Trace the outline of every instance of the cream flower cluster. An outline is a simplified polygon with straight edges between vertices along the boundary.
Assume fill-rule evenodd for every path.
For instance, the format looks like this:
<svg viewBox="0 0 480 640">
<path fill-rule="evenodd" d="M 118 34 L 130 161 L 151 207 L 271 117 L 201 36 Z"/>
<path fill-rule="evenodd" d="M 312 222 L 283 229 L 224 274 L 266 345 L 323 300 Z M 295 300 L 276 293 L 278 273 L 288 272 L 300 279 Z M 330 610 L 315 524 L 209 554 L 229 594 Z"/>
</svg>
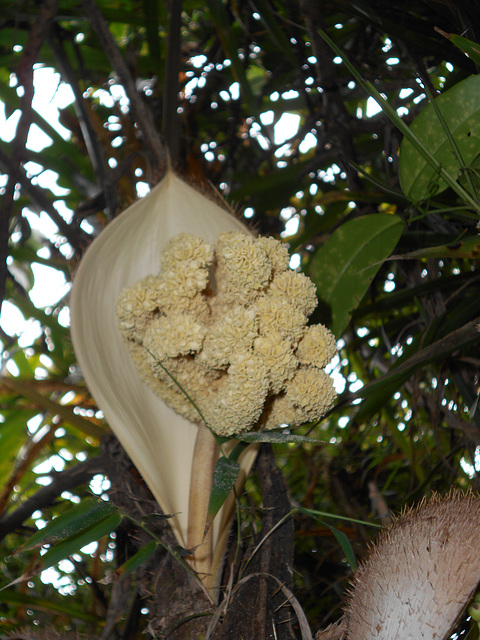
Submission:
<svg viewBox="0 0 480 640">
<path fill-rule="evenodd" d="M 290 270 L 288 252 L 280 242 L 272 238 L 256 238 L 239 232 L 229 232 L 219 235 L 214 247 L 201 238 L 184 233 L 171 238 L 163 251 L 160 274 L 147 276 L 121 292 L 116 306 L 119 327 L 144 381 L 172 408 L 190 421 L 200 422 L 199 410 L 209 427 L 218 435 L 230 436 L 250 430 L 271 430 L 286 424 L 293 426 L 320 419 L 332 405 L 335 397 L 332 381 L 323 369 L 337 352 L 333 333 L 321 325 L 307 326 L 308 318 L 317 304 L 315 286 L 305 275 Z"/>
</svg>

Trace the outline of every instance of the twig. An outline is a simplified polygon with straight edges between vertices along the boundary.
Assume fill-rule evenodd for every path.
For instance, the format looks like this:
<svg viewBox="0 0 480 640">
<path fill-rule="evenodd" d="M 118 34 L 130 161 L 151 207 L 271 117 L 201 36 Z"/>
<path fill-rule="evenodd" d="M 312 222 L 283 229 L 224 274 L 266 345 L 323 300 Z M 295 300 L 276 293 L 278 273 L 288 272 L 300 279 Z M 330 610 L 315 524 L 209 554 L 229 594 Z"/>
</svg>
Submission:
<svg viewBox="0 0 480 640">
<path fill-rule="evenodd" d="M 166 143 L 169 153 L 171 162 L 174 166 L 178 160 L 179 144 L 178 117 L 177 113 L 178 91 L 180 64 L 181 44 L 181 22 L 182 0 L 170 0 L 170 14 L 168 36 L 168 46 L 165 64 L 165 80 L 162 121 L 162 136 Z"/>
<path fill-rule="evenodd" d="M 104 151 L 93 126 L 89 112 L 75 73 L 71 66 L 67 56 L 54 37 L 49 37 L 49 43 L 55 58 L 57 66 L 62 76 L 74 93 L 75 99 L 73 104 L 85 145 L 94 170 L 103 191 L 105 200 L 107 217 L 112 220 L 117 211 L 117 192 L 112 183 L 110 170 L 107 164 Z M 57 35 L 60 40 L 62 34 L 59 30 Z"/>
<path fill-rule="evenodd" d="M 12 143 L 12 152 L 9 164 L 9 175 L 0 211 L 0 304 L 3 302 L 8 272 L 7 266 L 8 248 L 10 233 L 10 221 L 14 208 L 16 186 L 21 174 L 21 166 L 25 159 L 27 138 L 32 121 L 32 102 L 34 94 L 33 75 L 33 66 L 50 29 L 50 25 L 56 14 L 59 0 L 47 0 L 40 5 L 38 17 L 29 34 L 28 39 L 17 69 L 17 77 L 18 85 L 24 89 L 20 101 L 21 115 L 18 124 L 15 138 Z"/>
<path fill-rule="evenodd" d="M 26 174 L 24 169 L 20 166 L 18 169 L 17 181 L 20 185 L 22 191 L 29 197 L 33 204 L 46 213 L 58 227 L 60 232 L 75 250 L 77 255 L 81 255 L 82 247 L 86 246 L 91 242 L 91 238 L 86 232 L 82 230 L 77 222 L 68 224 L 55 208 L 52 202 L 41 187 L 33 184 Z M 0 169 L 5 172 L 8 172 L 12 162 L 11 158 L 0 148 Z M 3 222 L 3 208 L 2 210 L 2 224 Z"/>
</svg>

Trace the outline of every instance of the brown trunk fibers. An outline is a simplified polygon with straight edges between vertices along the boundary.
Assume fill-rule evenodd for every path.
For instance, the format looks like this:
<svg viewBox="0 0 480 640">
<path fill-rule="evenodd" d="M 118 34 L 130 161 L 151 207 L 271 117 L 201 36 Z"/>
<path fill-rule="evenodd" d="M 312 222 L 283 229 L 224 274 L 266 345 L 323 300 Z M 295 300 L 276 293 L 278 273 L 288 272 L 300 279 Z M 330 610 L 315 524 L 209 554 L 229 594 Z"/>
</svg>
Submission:
<svg viewBox="0 0 480 640">
<path fill-rule="evenodd" d="M 227 556 L 223 584 L 231 583 L 222 595 L 217 610 L 209 601 L 195 577 L 185 569 L 176 557 L 161 547 L 149 562 L 135 572 L 137 596 L 113 592 L 107 614 L 107 626 L 103 637 L 107 637 L 119 617 L 129 610 L 132 638 L 138 623 L 139 605 L 149 608 L 149 630 L 154 637 L 161 637 L 167 640 L 198 640 L 208 637 L 212 640 L 290 640 L 295 638 L 296 617 L 287 597 L 292 585 L 293 549 L 293 521 L 289 515 L 291 507 L 286 483 L 275 462 L 275 457 L 269 444 L 262 446 L 255 468 L 262 494 L 262 528 L 257 537 L 245 551 L 237 568 L 232 569 Z M 158 506 L 114 438 L 108 438 L 103 445 L 109 459 L 108 472 L 112 484 L 111 500 L 134 520 L 124 520 L 117 534 L 118 563 L 122 563 L 150 539 L 147 533 L 133 521 L 142 522 L 174 552 L 176 544 L 165 517 L 160 514 Z M 236 574 L 232 582 L 231 574 Z"/>
</svg>

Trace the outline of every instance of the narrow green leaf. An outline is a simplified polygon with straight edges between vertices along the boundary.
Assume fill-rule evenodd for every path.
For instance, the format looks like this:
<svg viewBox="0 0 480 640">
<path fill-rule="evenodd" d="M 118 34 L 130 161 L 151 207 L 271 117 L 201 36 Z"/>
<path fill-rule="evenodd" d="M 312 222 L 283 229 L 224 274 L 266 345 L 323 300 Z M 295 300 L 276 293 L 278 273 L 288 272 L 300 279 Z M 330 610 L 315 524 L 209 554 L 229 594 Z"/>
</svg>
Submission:
<svg viewBox="0 0 480 640">
<path fill-rule="evenodd" d="M 442 258 L 440 259 L 457 258 L 477 259 L 480 254 L 480 236 L 473 236 L 452 243 L 430 247 L 427 247 L 404 254 L 391 256 L 391 259 L 397 260 L 402 259 Z"/>
<path fill-rule="evenodd" d="M 98 615 L 93 614 L 83 608 L 77 607 L 71 602 L 72 598 L 67 599 L 63 598 L 66 602 L 56 599 L 41 598 L 14 590 L 4 589 L 1 594 L 1 600 L 3 604 L 7 603 L 27 607 L 35 611 L 43 611 L 66 616 L 68 623 L 75 619 L 98 623 L 100 619 Z"/>
<path fill-rule="evenodd" d="M 86 498 L 78 504 L 69 509 L 67 512 L 54 519 L 43 528 L 30 537 L 19 550 L 27 550 L 48 543 L 54 543 L 59 540 L 67 538 L 80 533 L 102 519 L 117 511 L 111 502 L 100 500 L 96 498 Z"/>
<path fill-rule="evenodd" d="M 20 350 L 11 358 L 17 366 L 19 371 L 19 376 L 30 378 L 34 378 L 35 368 L 32 363 L 27 357 L 24 350 Z"/>
<path fill-rule="evenodd" d="M 346 559 L 352 571 L 355 571 L 357 567 L 355 556 L 353 549 L 349 540 L 345 533 L 326 523 L 324 523 L 331 531 L 340 545 L 344 553 L 345 553 Z"/>
<path fill-rule="evenodd" d="M 98 540 L 104 536 L 109 534 L 117 528 L 122 520 L 122 516 L 118 511 L 99 521 L 95 524 L 82 532 L 56 544 L 47 553 L 41 557 L 38 571 L 42 571 L 56 564 L 63 559 L 67 558 L 71 555 L 80 551 L 80 549 L 90 543 Z"/>
<path fill-rule="evenodd" d="M 30 419 L 39 413 L 36 411 L 11 410 L 2 409 L 2 413 L 4 420 L 0 425 L 0 449 L 1 453 L 0 462 L 0 486 L 3 486 L 5 481 L 11 477 L 15 459 L 21 448 L 28 440 L 26 425 L 29 419 Z M 1 401 L 5 402 L 3 397 Z"/>
<path fill-rule="evenodd" d="M 381 525 L 363 520 L 355 519 L 348 516 L 344 516 L 340 515 L 317 510 L 303 507 L 297 507 L 298 511 L 311 515 L 331 518 L 349 522 L 363 525 L 364 526 L 371 526 L 377 528 L 382 528 Z"/>
<path fill-rule="evenodd" d="M 81 432 L 93 437 L 99 438 L 107 434 L 107 430 L 102 426 L 75 414 L 68 406 L 62 405 L 39 393 L 32 388 L 32 381 L 25 382 L 17 378 L 8 377 L 4 377 L 1 381 L 3 385 L 9 388 L 35 403 L 40 409 L 44 409 L 55 415 L 60 415 L 67 423 L 81 431 Z"/>
<path fill-rule="evenodd" d="M 448 39 L 456 46 L 475 62 L 475 64 L 480 65 L 480 45 L 464 37 L 453 33 L 449 33 L 445 32 L 439 28 L 435 26 L 435 31 L 436 31 Z"/>
<path fill-rule="evenodd" d="M 225 501 L 236 482 L 240 468 L 240 464 L 222 456 L 217 462 L 214 469 L 212 488 L 208 507 L 207 520 L 211 522 L 214 518 Z"/>
<path fill-rule="evenodd" d="M 466 166 L 462 167 L 454 151 L 442 124 L 436 114 L 432 103 L 428 104 L 411 124 L 410 129 L 425 145 L 445 171 L 455 180 L 459 178 L 463 169 L 469 166 L 478 154 L 480 143 L 480 76 L 470 76 L 434 99 L 446 126 L 450 132 Z M 449 186 L 436 170 L 418 151 L 410 141 L 406 139 L 401 143 L 399 161 L 399 177 L 403 192 L 413 201 L 416 202 L 437 194 Z"/>
<path fill-rule="evenodd" d="M 273 431 L 269 431 L 267 432 L 251 432 L 240 434 L 237 438 L 244 442 L 251 443 L 310 443 L 317 444 L 323 441 L 305 436 Z"/>
<path fill-rule="evenodd" d="M 382 261 L 389 257 L 400 237 L 403 229 L 403 222 L 398 216 L 386 214 L 372 214 L 348 221 L 336 230 L 320 248 L 313 257 L 310 264 L 310 276 L 317 286 L 317 291 L 321 304 L 329 306 L 331 313 L 330 329 L 337 337 L 341 336 L 349 321 L 352 311 L 357 308 L 381 265 Z"/>
<path fill-rule="evenodd" d="M 451 40 L 453 44 L 459 48 L 471 58 L 475 63 L 475 64 L 480 65 L 480 48 L 479 44 L 456 34 L 451 34 Z"/>
<path fill-rule="evenodd" d="M 103 579 L 99 581 L 102 584 L 108 584 L 126 578 L 151 557 L 157 551 L 158 543 L 154 540 L 152 540 L 146 544 L 137 552 L 111 574 L 110 574 Z"/>
</svg>

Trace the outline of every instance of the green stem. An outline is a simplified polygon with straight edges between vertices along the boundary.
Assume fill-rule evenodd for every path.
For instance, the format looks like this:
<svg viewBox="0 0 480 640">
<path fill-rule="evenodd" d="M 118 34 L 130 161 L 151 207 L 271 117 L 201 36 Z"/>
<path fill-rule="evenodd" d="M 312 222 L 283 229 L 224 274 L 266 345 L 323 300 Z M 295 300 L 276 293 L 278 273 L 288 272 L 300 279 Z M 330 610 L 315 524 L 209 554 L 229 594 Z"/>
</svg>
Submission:
<svg viewBox="0 0 480 640">
<path fill-rule="evenodd" d="M 383 528 L 382 526 L 375 523 L 360 520 L 349 517 L 316 510 L 302 507 L 297 507 L 297 511 L 317 516 L 324 518 L 326 517 L 345 521 L 358 524 L 365 526 L 371 526 L 377 528 Z"/>
</svg>

